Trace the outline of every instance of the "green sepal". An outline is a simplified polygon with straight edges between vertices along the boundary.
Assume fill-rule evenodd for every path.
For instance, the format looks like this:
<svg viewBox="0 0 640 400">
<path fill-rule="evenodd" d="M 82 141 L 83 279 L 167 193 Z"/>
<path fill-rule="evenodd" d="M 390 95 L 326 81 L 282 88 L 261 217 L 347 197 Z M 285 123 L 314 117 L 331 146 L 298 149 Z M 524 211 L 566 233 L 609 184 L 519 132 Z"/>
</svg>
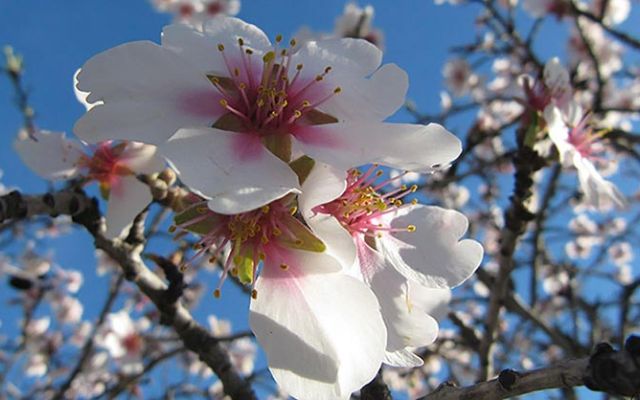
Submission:
<svg viewBox="0 0 640 400">
<path fill-rule="evenodd" d="M 537 112 L 531 112 L 532 119 L 529 125 L 525 134 L 524 145 L 532 149 L 537 140 L 537 136 L 539 131 L 539 117 Z"/>
<path fill-rule="evenodd" d="M 234 265 L 236 266 L 238 273 L 238 280 L 243 284 L 249 284 L 253 283 L 253 280 L 255 264 L 253 260 L 253 256 L 252 251 L 249 251 L 248 254 L 240 254 L 236 255 L 233 259 Z"/>
<path fill-rule="evenodd" d="M 325 244 L 316 236 L 302 223 L 297 219 L 293 217 L 289 218 L 285 218 L 280 222 L 292 233 L 295 240 L 281 237 L 277 240 L 284 245 L 291 248 L 296 249 L 315 252 L 324 252 L 326 248 Z"/>
<path fill-rule="evenodd" d="M 302 185 L 308 177 L 315 164 L 315 160 L 305 155 L 289 163 L 290 168 L 297 174 L 300 185 Z"/>
</svg>

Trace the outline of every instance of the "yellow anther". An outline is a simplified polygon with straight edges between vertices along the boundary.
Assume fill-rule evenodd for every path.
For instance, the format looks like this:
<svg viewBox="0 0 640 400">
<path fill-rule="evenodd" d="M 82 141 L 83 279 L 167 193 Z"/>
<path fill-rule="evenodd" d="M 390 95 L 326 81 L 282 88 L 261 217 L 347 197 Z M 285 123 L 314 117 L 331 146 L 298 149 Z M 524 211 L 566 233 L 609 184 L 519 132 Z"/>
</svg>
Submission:
<svg viewBox="0 0 640 400">
<path fill-rule="evenodd" d="M 220 79 L 217 77 L 214 76 L 210 78 L 213 83 L 216 84 L 220 83 Z"/>
<path fill-rule="evenodd" d="M 247 88 L 245 87 L 247 87 L 245 83 L 241 82 L 239 85 L 240 90 L 243 90 Z"/>
<path fill-rule="evenodd" d="M 242 38 L 238 38 L 238 44 L 241 46 L 245 45 L 244 44 L 244 40 Z"/>
<path fill-rule="evenodd" d="M 266 63 L 268 63 L 274 60 L 275 58 L 275 53 L 272 51 L 268 51 L 263 57 L 263 61 Z"/>
<path fill-rule="evenodd" d="M 283 57 L 287 55 L 287 53 L 286 49 L 283 49 L 280 51 L 280 55 Z"/>
<path fill-rule="evenodd" d="M 396 200 L 393 202 L 394 206 L 398 207 L 402 206 L 403 202 L 400 200 Z"/>
<path fill-rule="evenodd" d="M 279 236 L 283 233 L 282 232 L 278 227 L 274 227 L 273 230 L 273 235 L 275 236 Z"/>
<path fill-rule="evenodd" d="M 221 106 L 222 106 L 226 108 L 228 105 L 228 101 L 225 99 L 221 99 L 219 102 Z"/>
<path fill-rule="evenodd" d="M 266 244 L 270 241 L 269 240 L 266 236 L 262 236 L 261 238 L 261 242 L 264 244 Z"/>
<path fill-rule="evenodd" d="M 407 226 L 407 231 L 410 232 L 415 232 L 417 228 L 416 227 L 416 226 L 411 224 Z"/>
<path fill-rule="evenodd" d="M 321 75 L 317 75 L 315 78 L 315 80 L 319 82 L 320 81 L 321 81 L 325 78 Z"/>
<path fill-rule="evenodd" d="M 213 264 L 214 263 L 218 260 L 217 259 L 216 257 L 212 257 L 208 259 L 209 263 Z"/>
<path fill-rule="evenodd" d="M 341 92 L 342 91 L 341 87 L 337 87 L 334 89 L 334 93 L 337 94 Z"/>
<path fill-rule="evenodd" d="M 383 175 L 383 171 L 382 170 L 378 170 L 375 175 L 377 176 L 375 177 L 379 177 Z"/>
<path fill-rule="evenodd" d="M 295 110 L 294 113 L 294 118 L 296 118 L 296 119 L 301 117 L 302 116 L 302 112 L 299 110 Z"/>
<path fill-rule="evenodd" d="M 283 263 L 283 264 L 280 265 L 280 267 L 281 269 L 286 271 L 286 269 L 287 271 L 289 267 L 288 265 Z"/>
<path fill-rule="evenodd" d="M 218 50 L 222 52 L 223 50 L 224 52 L 224 45 L 222 44 L 218 44 L 217 49 L 218 47 Z"/>
<path fill-rule="evenodd" d="M 291 47 L 295 47 L 297 43 L 296 39 L 294 38 L 292 38 L 289 43 Z"/>
<path fill-rule="evenodd" d="M 267 213 L 269 213 L 270 209 L 269 205 L 266 205 L 261 208 L 261 211 L 266 214 Z"/>
<path fill-rule="evenodd" d="M 289 211 L 291 215 L 295 215 L 298 209 L 298 207 L 296 206 L 292 206 Z"/>
<path fill-rule="evenodd" d="M 174 233 L 176 231 L 177 227 L 175 225 L 171 225 L 168 230 L 170 234 L 171 233 Z"/>
<path fill-rule="evenodd" d="M 234 68 L 234 74 L 235 76 L 239 76 L 240 75 L 240 71 L 239 68 L 235 67 L 237 68 Z"/>
<path fill-rule="evenodd" d="M 412 199 L 411 202 L 412 205 L 414 205 L 418 204 L 418 200 L 416 199 Z"/>
<path fill-rule="evenodd" d="M 309 100 L 303 100 L 302 105 L 303 108 L 309 107 L 311 104 Z"/>
<path fill-rule="evenodd" d="M 332 67 L 331 66 L 327 66 L 324 71 L 325 74 L 328 74 L 332 69 Z"/>
<path fill-rule="evenodd" d="M 251 55 L 253 54 L 253 50 L 249 49 L 246 49 L 245 52 L 246 54 Z"/>
<path fill-rule="evenodd" d="M 186 264 L 182 264 L 179 268 L 179 272 L 183 273 L 187 271 L 188 265 Z"/>
<path fill-rule="evenodd" d="M 304 241 L 300 239 L 296 239 L 295 242 L 296 245 L 298 246 L 302 246 L 304 243 Z"/>
<path fill-rule="evenodd" d="M 203 248 L 203 245 L 199 243 L 197 243 L 192 246 L 193 250 L 199 250 Z"/>
<path fill-rule="evenodd" d="M 221 296 L 221 290 L 219 289 L 215 289 L 213 294 L 214 294 L 215 299 L 216 298 L 220 298 Z"/>
<path fill-rule="evenodd" d="M 278 44 L 279 43 L 282 41 L 283 37 L 281 34 L 277 34 L 279 35 L 276 35 L 275 40 Z"/>
<path fill-rule="evenodd" d="M 297 64 L 296 69 L 299 71 L 303 69 L 303 64 Z"/>
<path fill-rule="evenodd" d="M 418 187 L 418 186 L 414 184 L 415 185 L 412 185 L 410 189 L 411 193 L 413 193 L 417 191 Z"/>
<path fill-rule="evenodd" d="M 258 294 L 256 289 L 253 289 L 251 292 L 251 296 L 253 299 L 257 299 L 257 294 Z"/>
<path fill-rule="evenodd" d="M 259 252 L 258 255 L 259 259 L 263 261 L 266 259 L 266 254 L 263 252 Z"/>
<path fill-rule="evenodd" d="M 239 272 L 237 267 L 233 267 L 230 272 L 230 273 L 233 277 L 237 277 Z"/>
</svg>

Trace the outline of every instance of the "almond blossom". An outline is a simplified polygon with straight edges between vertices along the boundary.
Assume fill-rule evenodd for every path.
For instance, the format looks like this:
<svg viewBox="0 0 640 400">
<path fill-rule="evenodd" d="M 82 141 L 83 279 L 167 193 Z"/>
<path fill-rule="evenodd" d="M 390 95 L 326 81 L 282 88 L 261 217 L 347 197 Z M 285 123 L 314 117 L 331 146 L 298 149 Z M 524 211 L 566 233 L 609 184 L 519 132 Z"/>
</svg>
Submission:
<svg viewBox="0 0 640 400">
<path fill-rule="evenodd" d="M 98 182 L 104 198 L 109 200 L 106 216 L 106 237 L 113 238 L 129 227 L 136 215 L 140 212 L 151 202 L 152 198 L 148 187 L 136 179 L 136 174 L 148 174 L 158 172 L 164 167 L 164 161 L 157 155 L 155 147 L 134 142 L 115 142 L 107 141 L 91 146 L 85 146 L 77 141 L 65 138 L 64 133 L 43 131 L 33 133 L 37 141 L 20 138 L 13 144 L 23 162 L 38 175 L 47 180 L 64 180 L 82 176 L 87 182 L 94 181 Z"/>
<path fill-rule="evenodd" d="M 118 312 L 107 315 L 106 323 L 96 337 L 96 342 L 107 350 L 111 357 L 119 363 L 124 374 L 134 374 L 143 370 L 143 353 L 145 346 L 145 341 L 141 331 L 145 329 L 148 324 L 148 320 L 144 319 L 137 321 L 131 319 L 127 310 L 123 310 Z"/>
<path fill-rule="evenodd" d="M 250 327 L 267 355 L 270 369 L 277 383 L 294 397 L 306 399 L 348 398 L 350 394 L 363 386 L 375 376 L 384 357 L 386 333 L 376 298 L 366 285 L 355 278 L 342 273 L 339 262 L 324 252 L 325 246 L 294 216 L 297 210 L 294 195 L 288 195 L 260 208 L 239 214 L 229 215 L 215 213 L 207 207 L 207 201 L 193 194 L 185 199 L 184 209 L 175 216 L 176 225 L 170 231 L 191 231 L 202 236 L 195 246 L 197 258 L 209 253 L 212 262 L 219 260 L 223 271 L 215 296 L 222 296 L 221 287 L 228 274 L 232 274 L 242 283 L 252 285 L 252 297 L 250 305 Z"/>
<path fill-rule="evenodd" d="M 378 298 L 388 332 L 385 363 L 397 366 L 418 366 L 423 362 L 407 348 L 428 345 L 437 338 L 438 322 L 428 313 L 447 303 L 450 296 L 449 289 L 460 284 L 474 272 L 482 259 L 483 251 L 479 243 L 468 239 L 459 241 L 467 229 L 468 221 L 461 213 L 436 207 L 418 205 L 415 201 L 402 205 L 402 198 L 415 191 L 415 186 L 397 188 L 388 193 L 379 192 L 390 182 L 376 182 L 382 172 L 373 167 L 363 174 L 356 170 L 351 170 L 345 180 L 345 175 L 327 165 L 317 164 L 304 182 L 300 205 L 302 212 L 311 228 L 327 245 L 327 251 L 339 260 L 344 269 L 367 283 Z"/>
<path fill-rule="evenodd" d="M 573 166 L 577 171 L 581 189 L 584 194 L 586 202 L 596 209 L 603 210 L 613 205 L 623 209 L 627 203 L 624 196 L 614 184 L 604 179 L 596 169 L 592 161 L 599 154 L 597 139 L 607 131 L 594 132 L 588 125 L 587 117 L 582 115 L 579 121 L 573 121 L 572 126 L 568 125 L 560 110 L 552 104 L 545 109 L 544 118 L 547 124 L 549 137 L 557 149 L 559 154 L 561 163 Z"/>
<path fill-rule="evenodd" d="M 381 65 L 382 52 L 362 39 L 332 39 L 306 42 L 298 47 L 294 38 L 287 45 L 278 34 L 273 44 L 259 28 L 235 18 L 219 17 L 206 23 L 203 32 L 179 24 L 164 28 L 161 46 L 145 41 L 128 43 L 106 51 L 90 59 L 77 75 L 77 90 L 87 94 L 86 101 L 93 106 L 77 123 L 74 130 L 79 137 L 93 143 L 105 140 L 134 140 L 162 146 L 162 150 L 179 172 L 184 183 L 208 199 L 210 208 L 219 213 L 234 214 L 249 211 L 300 189 L 296 174 L 287 164 L 303 154 L 345 170 L 358 165 L 375 162 L 403 169 L 426 170 L 451 162 L 461 151 L 460 141 L 439 125 L 394 124 L 382 122 L 403 105 L 408 84 L 405 72 L 393 64 Z"/>
<path fill-rule="evenodd" d="M 240 10 L 240 0 L 152 0 L 153 5 L 158 11 L 173 14 L 174 21 L 188 24 L 196 28 L 201 29 L 205 21 L 220 15 L 224 15 L 235 16 Z"/>
</svg>

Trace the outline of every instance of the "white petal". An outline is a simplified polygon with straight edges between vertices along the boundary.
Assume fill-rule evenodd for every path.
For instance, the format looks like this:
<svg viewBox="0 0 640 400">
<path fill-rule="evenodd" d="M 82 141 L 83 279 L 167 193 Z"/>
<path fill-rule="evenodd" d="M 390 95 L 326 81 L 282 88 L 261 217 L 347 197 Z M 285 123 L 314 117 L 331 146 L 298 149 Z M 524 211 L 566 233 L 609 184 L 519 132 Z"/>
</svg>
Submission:
<svg viewBox="0 0 640 400">
<path fill-rule="evenodd" d="M 111 239 L 117 237 L 130 227 L 135 217 L 153 200 L 148 186 L 137 180 L 136 176 L 126 176 L 119 179 L 117 183 L 111 186 L 107 209 L 107 213 L 105 217 L 106 223 L 106 228 L 105 237 Z"/>
<path fill-rule="evenodd" d="M 403 349 L 398 351 L 390 352 L 386 352 L 384 361 L 383 362 L 388 365 L 395 367 L 408 368 L 413 368 L 422 366 L 424 362 L 422 359 L 408 349 Z"/>
<path fill-rule="evenodd" d="M 299 146 L 305 154 L 338 168 L 347 169 L 369 163 L 378 163 L 396 168 L 417 171 L 429 171 L 436 167 L 448 165 L 461 153 L 461 141 L 440 125 L 434 123 L 427 125 L 378 123 L 374 122 L 357 122 L 355 123 L 338 123 L 305 127 L 295 134 Z"/>
<path fill-rule="evenodd" d="M 37 141 L 27 137 L 23 138 L 18 138 L 14 143 L 14 147 L 23 162 L 33 171 L 44 179 L 53 180 L 59 180 L 68 179 L 74 176 L 78 173 L 78 169 L 77 164 L 83 154 L 82 147 L 77 141 L 67 139 L 64 133 L 43 131 L 38 131 L 34 134 Z"/>
<path fill-rule="evenodd" d="M 158 148 L 152 145 L 148 145 L 138 142 L 129 142 L 120 157 L 120 158 L 126 166 L 134 172 L 140 174 L 150 174 L 160 172 L 165 166 L 164 158 L 158 154 Z"/>
<path fill-rule="evenodd" d="M 316 236 L 324 242 L 327 248 L 326 252 L 330 255 L 337 259 L 345 270 L 349 270 L 356 261 L 356 248 L 353 237 L 349 233 L 333 216 L 324 214 L 317 214 L 304 218 Z"/>
<path fill-rule="evenodd" d="M 581 156 L 576 152 L 574 155 L 573 162 L 577 170 L 581 188 L 585 196 L 587 203 L 599 210 L 605 210 L 613 205 L 620 209 L 625 208 L 628 204 L 626 198 L 613 183 L 608 181 L 603 178 L 590 161 Z"/>
<path fill-rule="evenodd" d="M 225 111 L 219 103 L 221 96 L 207 78 L 193 66 L 174 53 L 151 42 L 142 41 L 128 43 L 108 50 L 95 56 L 85 63 L 77 77 L 77 90 L 90 93 L 86 100 L 90 104 L 102 101 L 103 105 L 97 105 L 87 112 L 75 125 L 74 132 L 82 139 L 92 143 L 111 139 L 134 140 L 152 144 L 159 144 L 168 139 L 177 129 L 187 126 L 209 126 Z"/>
<path fill-rule="evenodd" d="M 225 214 L 235 214 L 255 209 L 292 192 L 299 192 L 298 178 L 288 165 L 267 150 L 261 143 L 258 138 L 251 135 L 226 131 L 210 128 L 204 129 L 182 129 L 162 147 L 162 151 L 177 169 L 183 182 L 210 199 L 209 206 L 213 211 Z"/>
<path fill-rule="evenodd" d="M 303 64 L 303 69 L 309 69 L 315 74 L 321 73 L 329 65 L 332 69 L 329 74 L 336 73 L 342 75 L 350 75 L 354 77 L 364 77 L 370 75 L 380 66 L 382 59 L 382 52 L 374 45 L 362 39 L 344 38 L 330 39 L 315 41 L 307 41 L 302 47 L 292 58 L 292 65 Z"/>
<path fill-rule="evenodd" d="M 336 87 L 340 87 L 341 92 L 333 96 L 319 107 L 322 111 L 343 121 L 363 120 L 368 121 L 381 121 L 389 117 L 404 105 L 409 84 L 406 72 L 394 64 L 385 64 L 368 79 L 360 79 L 338 74 L 326 76 L 326 83 L 331 91 Z"/>
<path fill-rule="evenodd" d="M 412 279 L 425 286 L 435 288 L 450 288 L 459 285 L 472 275 L 481 262 L 483 254 L 482 246 L 477 242 L 470 239 L 460 240 L 468 228 L 468 220 L 464 215 L 456 211 L 443 209 L 439 207 L 419 205 L 411 208 L 410 211 L 393 219 L 392 227 L 401 229 L 413 224 L 417 228 L 415 232 L 396 232 L 393 236 L 387 235 L 375 241 L 378 247 L 399 271 L 408 279 Z"/>
<path fill-rule="evenodd" d="M 346 179 L 348 174 L 344 170 L 335 168 L 327 164 L 316 161 L 314 166 L 302 186 L 302 193 L 299 198 L 299 205 L 300 209 L 305 216 L 311 215 L 313 208 L 319 205 L 327 203 L 337 198 L 344 193 L 347 184 Z"/>
<path fill-rule="evenodd" d="M 374 377 L 384 357 L 386 334 L 375 297 L 363 283 L 354 278 L 340 274 L 317 274 L 305 275 L 299 270 L 282 271 L 277 267 L 265 269 L 256 283 L 257 299 L 251 301 L 250 324 L 259 342 L 266 352 L 271 372 L 279 385 L 296 399 L 347 399 L 353 391 L 358 390 Z"/>
<path fill-rule="evenodd" d="M 237 38 L 242 38 L 245 48 L 251 48 L 255 54 L 251 56 L 257 65 L 262 65 L 261 55 L 272 47 L 269 40 L 259 28 L 236 18 L 218 17 L 208 21 L 204 28 L 204 32 L 200 32 L 183 24 L 176 24 L 167 26 L 163 29 L 162 40 L 162 46 L 178 54 L 193 64 L 199 71 L 216 75 L 231 76 L 223 58 L 218 49 L 218 45 L 223 44 L 228 61 L 236 61 L 240 54 L 240 49 Z"/>
<path fill-rule="evenodd" d="M 74 74 L 73 79 L 74 94 L 75 94 L 77 100 L 84 106 L 86 110 L 89 110 L 95 106 L 95 105 L 102 104 L 100 101 L 92 104 L 87 101 L 87 99 L 90 93 L 82 91 L 78 89 L 78 76 L 82 69 L 78 69 Z"/>
<path fill-rule="evenodd" d="M 421 304 L 415 300 L 423 300 L 418 296 L 414 297 L 412 289 L 406 279 L 376 251 L 367 246 L 359 246 L 359 258 L 362 263 L 376 264 L 365 266 L 369 271 L 363 271 L 372 290 L 378 299 L 388 334 L 386 351 L 393 352 L 409 347 L 419 347 L 431 344 L 436 339 L 438 332 L 438 323 L 428 312 L 429 303 Z"/>
</svg>

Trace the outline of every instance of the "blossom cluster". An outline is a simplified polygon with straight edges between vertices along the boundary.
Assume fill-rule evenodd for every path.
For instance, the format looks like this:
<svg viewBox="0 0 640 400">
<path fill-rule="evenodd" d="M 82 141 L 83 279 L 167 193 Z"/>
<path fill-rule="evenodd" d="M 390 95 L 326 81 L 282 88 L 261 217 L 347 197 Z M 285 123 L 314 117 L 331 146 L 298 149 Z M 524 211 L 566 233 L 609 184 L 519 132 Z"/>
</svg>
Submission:
<svg viewBox="0 0 640 400">
<path fill-rule="evenodd" d="M 78 179 L 83 183 L 98 182 L 102 196 L 108 201 L 105 236 L 112 238 L 126 235 L 133 220 L 153 199 L 141 176 L 161 172 L 167 162 L 190 192 L 172 204 L 176 213 L 171 232 L 190 232 L 199 236 L 191 262 L 204 258 L 221 266 L 221 278 L 215 294 L 219 298 L 228 275 L 251 288 L 250 326 L 266 354 L 274 379 L 288 393 L 297 398 L 347 398 L 373 378 L 382 364 L 405 367 L 422 365 L 423 360 L 410 350 L 433 343 L 439 330 L 434 316 L 442 316 L 451 295 L 449 291 L 471 276 L 482 259 L 483 249 L 475 240 L 463 239 L 469 223 L 461 213 L 440 207 L 420 205 L 414 195 L 418 185 L 397 184 L 407 175 L 433 173 L 450 165 L 461 152 L 461 142 L 441 125 L 402 124 L 384 122 L 404 104 L 409 79 L 403 70 L 393 64 L 381 65 L 382 51 L 368 40 L 357 38 L 324 38 L 286 41 L 278 34 L 273 42 L 257 27 L 232 17 L 217 16 L 197 26 L 176 24 L 164 27 L 161 45 L 146 41 L 127 43 L 98 54 L 85 63 L 75 76 L 75 94 L 88 111 L 75 123 L 74 132 L 82 143 L 53 132 L 40 131 L 16 141 L 15 147 L 25 163 L 45 179 Z M 110 317 L 109 328 L 97 340 L 127 366 L 125 373 L 140 371 L 138 330 L 124 312 Z M 383 166 L 402 171 L 389 176 Z M 163 7 L 178 6 L 171 2 L 162 2 Z M 362 11 L 347 7 L 348 14 Z"/>
</svg>

